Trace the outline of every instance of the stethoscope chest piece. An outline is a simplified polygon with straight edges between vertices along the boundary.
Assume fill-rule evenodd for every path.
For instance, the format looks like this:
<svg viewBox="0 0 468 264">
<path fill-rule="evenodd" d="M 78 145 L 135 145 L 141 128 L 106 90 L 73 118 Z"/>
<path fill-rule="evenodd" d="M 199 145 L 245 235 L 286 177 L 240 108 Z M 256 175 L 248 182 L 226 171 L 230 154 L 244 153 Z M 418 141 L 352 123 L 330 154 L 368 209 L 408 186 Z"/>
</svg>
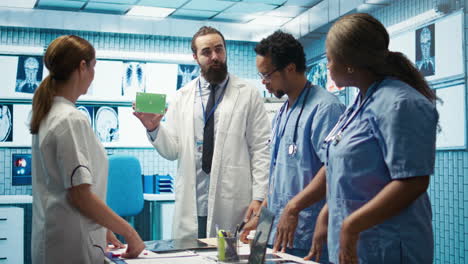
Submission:
<svg viewBox="0 0 468 264">
<path fill-rule="evenodd" d="M 341 133 L 339 133 L 335 136 L 334 143 L 335 146 L 341 141 L 342 137 Z"/>
<path fill-rule="evenodd" d="M 297 145 L 293 143 L 294 144 L 289 145 L 288 150 L 288 154 L 290 155 L 294 155 L 297 151 Z"/>
</svg>

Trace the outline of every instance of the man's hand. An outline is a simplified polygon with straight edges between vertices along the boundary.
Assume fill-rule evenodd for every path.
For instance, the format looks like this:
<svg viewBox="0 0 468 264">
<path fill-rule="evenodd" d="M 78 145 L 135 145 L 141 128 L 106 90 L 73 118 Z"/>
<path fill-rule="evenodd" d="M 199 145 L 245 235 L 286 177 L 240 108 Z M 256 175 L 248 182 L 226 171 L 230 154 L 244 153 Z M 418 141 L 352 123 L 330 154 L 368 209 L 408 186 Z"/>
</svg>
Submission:
<svg viewBox="0 0 468 264">
<path fill-rule="evenodd" d="M 256 229 L 258 222 L 258 217 L 262 204 L 262 202 L 257 200 L 253 200 L 249 206 L 245 214 L 244 220 L 242 220 L 246 223 L 240 235 L 240 240 L 245 243 L 248 243 L 247 237 L 250 231 Z"/>
<path fill-rule="evenodd" d="M 250 204 L 247 210 L 244 218 L 244 222 L 248 222 L 253 214 L 258 214 L 260 210 L 262 203 L 262 202 L 257 200 L 253 200 Z"/>
<path fill-rule="evenodd" d="M 163 114 L 145 113 L 137 112 L 133 112 L 133 113 L 141 122 L 147 130 L 148 131 L 153 131 L 157 128 L 159 127 L 160 122 L 164 116 Z M 132 107 L 134 111 L 135 109 L 135 103 L 133 101 Z"/>
<path fill-rule="evenodd" d="M 289 202 L 284 209 L 277 226 L 277 228 L 273 251 L 274 252 L 281 250 L 281 252 L 285 252 L 287 247 L 293 248 L 294 235 L 298 223 L 299 211 L 294 208 L 296 207 Z"/>
</svg>

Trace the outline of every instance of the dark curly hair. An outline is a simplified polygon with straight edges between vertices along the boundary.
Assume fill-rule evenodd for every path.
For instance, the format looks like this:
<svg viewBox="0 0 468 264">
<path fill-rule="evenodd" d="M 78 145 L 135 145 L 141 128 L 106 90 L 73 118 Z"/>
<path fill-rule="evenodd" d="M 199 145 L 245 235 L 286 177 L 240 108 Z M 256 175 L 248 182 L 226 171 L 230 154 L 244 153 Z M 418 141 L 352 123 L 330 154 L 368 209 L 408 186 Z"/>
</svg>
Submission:
<svg viewBox="0 0 468 264">
<path fill-rule="evenodd" d="M 294 38 L 291 34 L 280 31 L 282 30 L 278 30 L 266 38 L 262 39 L 260 43 L 255 47 L 255 51 L 257 55 L 264 56 L 270 56 L 272 60 L 273 65 L 279 70 L 283 70 L 288 64 L 294 63 L 296 67 L 296 72 L 304 73 L 306 68 L 305 61 L 306 61 L 303 47 L 299 41 Z"/>
</svg>

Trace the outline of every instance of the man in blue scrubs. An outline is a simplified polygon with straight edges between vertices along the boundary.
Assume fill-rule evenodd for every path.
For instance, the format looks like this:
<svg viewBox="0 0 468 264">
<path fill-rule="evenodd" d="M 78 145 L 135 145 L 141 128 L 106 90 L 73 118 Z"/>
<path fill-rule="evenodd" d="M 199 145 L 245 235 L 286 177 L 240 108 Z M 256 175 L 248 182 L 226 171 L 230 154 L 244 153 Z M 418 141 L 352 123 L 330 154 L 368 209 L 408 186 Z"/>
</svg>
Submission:
<svg viewBox="0 0 468 264">
<path fill-rule="evenodd" d="M 269 193 L 264 203 L 276 216 L 269 244 L 274 245 L 274 251 L 280 250 L 302 257 L 308 254 L 311 243 L 316 219 L 320 210 L 324 206 L 325 186 L 325 176 L 323 166 L 325 155 L 321 147 L 326 136 L 331 130 L 344 110 L 344 107 L 336 97 L 322 88 L 311 84 L 305 76 L 305 55 L 302 45 L 291 35 L 283 32 L 277 31 L 259 43 L 255 49 L 257 54 L 256 65 L 263 83 L 268 91 L 280 99 L 286 94 L 288 98 L 273 120 L 273 127 L 271 143 L 271 159 L 269 185 Z M 327 262 L 326 247 L 322 255 L 322 261 Z M 247 231 L 253 224 L 255 219 L 248 224 Z"/>
</svg>

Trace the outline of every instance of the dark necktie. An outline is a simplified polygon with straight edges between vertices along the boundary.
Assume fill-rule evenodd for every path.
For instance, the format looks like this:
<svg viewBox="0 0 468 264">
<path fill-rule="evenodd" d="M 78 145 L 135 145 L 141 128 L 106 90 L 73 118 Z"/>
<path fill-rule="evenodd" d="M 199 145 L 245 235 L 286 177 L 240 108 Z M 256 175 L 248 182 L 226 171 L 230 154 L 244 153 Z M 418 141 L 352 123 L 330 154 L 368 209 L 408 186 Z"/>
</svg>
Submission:
<svg viewBox="0 0 468 264">
<path fill-rule="evenodd" d="M 215 103 L 215 89 L 216 85 L 212 85 L 210 84 L 208 88 L 210 89 L 210 93 L 207 105 L 205 112 L 205 117 L 209 119 L 205 121 L 203 137 L 203 141 L 202 164 L 202 170 L 208 174 L 211 172 L 212 159 L 213 155 L 214 143 L 214 113 L 209 116 L 210 113 Z"/>
</svg>

